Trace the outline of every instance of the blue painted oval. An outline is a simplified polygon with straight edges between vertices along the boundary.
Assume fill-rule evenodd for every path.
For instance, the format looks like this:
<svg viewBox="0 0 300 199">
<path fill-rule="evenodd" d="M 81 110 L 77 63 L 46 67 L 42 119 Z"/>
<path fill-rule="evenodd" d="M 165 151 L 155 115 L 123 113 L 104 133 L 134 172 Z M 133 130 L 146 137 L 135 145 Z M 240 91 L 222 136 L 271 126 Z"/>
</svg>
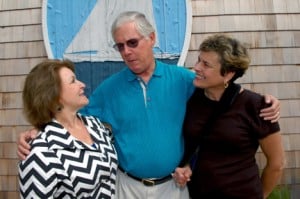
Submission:
<svg viewBox="0 0 300 199">
<path fill-rule="evenodd" d="M 95 6 L 99 6 L 103 2 L 95 0 L 44 0 L 43 7 L 43 31 L 45 44 L 47 52 L 49 58 L 63 59 L 67 49 L 85 23 L 88 18 L 91 14 Z M 161 60 L 166 62 L 175 63 L 182 65 L 185 59 L 187 53 L 191 31 L 191 8 L 188 0 L 183 0 L 174 2 L 173 0 L 153 0 L 152 3 L 153 16 L 155 23 L 159 44 L 159 48 L 154 48 L 154 52 L 156 56 L 165 55 Z M 87 59 L 82 60 L 70 59 L 76 63 L 76 74 L 78 78 L 86 83 L 87 87 L 87 94 L 89 95 L 101 81 L 110 75 L 116 72 L 125 66 L 123 62 L 114 60 L 94 61 L 92 58 L 93 54 L 97 53 L 94 49 L 90 49 L 84 52 Z M 110 26 L 107 31 L 110 32 Z M 114 2 L 122 2 L 117 0 Z M 147 4 L 150 2 L 146 0 Z"/>
</svg>

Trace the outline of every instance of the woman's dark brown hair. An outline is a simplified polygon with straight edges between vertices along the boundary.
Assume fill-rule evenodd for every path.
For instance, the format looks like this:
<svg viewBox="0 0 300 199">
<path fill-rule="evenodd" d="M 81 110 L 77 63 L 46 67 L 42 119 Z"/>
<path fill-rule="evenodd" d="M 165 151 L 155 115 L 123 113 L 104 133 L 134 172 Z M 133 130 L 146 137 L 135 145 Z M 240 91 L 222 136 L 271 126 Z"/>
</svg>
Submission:
<svg viewBox="0 0 300 199">
<path fill-rule="evenodd" d="M 73 63 L 67 60 L 45 60 L 34 67 L 30 72 L 26 78 L 22 95 L 23 101 L 24 110 L 24 114 L 29 123 L 31 123 L 36 129 L 41 129 L 54 117 L 55 113 L 63 108 L 59 101 L 60 94 L 61 90 L 61 81 L 59 75 L 59 70 L 64 67 L 68 68 L 74 72 L 75 71 Z"/>
</svg>

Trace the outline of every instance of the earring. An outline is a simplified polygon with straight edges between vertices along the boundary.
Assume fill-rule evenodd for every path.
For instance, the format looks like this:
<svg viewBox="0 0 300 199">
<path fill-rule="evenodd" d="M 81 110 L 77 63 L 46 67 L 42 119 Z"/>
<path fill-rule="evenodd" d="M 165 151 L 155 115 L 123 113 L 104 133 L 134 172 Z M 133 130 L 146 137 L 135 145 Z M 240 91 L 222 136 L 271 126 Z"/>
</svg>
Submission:
<svg viewBox="0 0 300 199">
<path fill-rule="evenodd" d="M 225 82 L 224 85 L 225 90 L 228 86 L 229 85 L 228 82 Z"/>
<path fill-rule="evenodd" d="M 58 105 L 57 110 L 59 113 L 62 109 L 62 107 L 60 106 L 59 107 Z"/>
</svg>

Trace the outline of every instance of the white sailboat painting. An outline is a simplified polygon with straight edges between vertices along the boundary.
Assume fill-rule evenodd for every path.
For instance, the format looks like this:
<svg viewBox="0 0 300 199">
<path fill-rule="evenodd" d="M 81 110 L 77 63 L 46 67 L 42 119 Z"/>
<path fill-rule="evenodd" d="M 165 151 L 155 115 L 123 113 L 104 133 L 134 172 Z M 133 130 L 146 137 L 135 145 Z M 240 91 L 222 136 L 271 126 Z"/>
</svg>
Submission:
<svg viewBox="0 0 300 199">
<path fill-rule="evenodd" d="M 110 30 L 113 21 L 119 13 L 126 11 L 138 11 L 144 13 L 147 18 L 156 30 L 156 27 L 152 7 L 152 1 L 146 0 L 98 0 L 96 4 L 91 13 L 79 31 L 70 44 L 67 48 L 64 54 L 64 58 L 72 60 L 76 62 L 81 61 L 120 61 L 121 59 L 119 52 L 115 51 L 113 48 L 114 42 Z M 159 38 L 156 43 L 155 48 L 159 48 Z"/>
<path fill-rule="evenodd" d="M 71 60 L 76 63 L 81 62 L 91 62 L 122 61 L 119 53 L 112 48 L 114 42 L 111 35 L 110 29 L 114 19 L 120 12 L 134 10 L 144 13 L 156 30 L 157 41 L 153 50 L 156 58 L 165 59 L 178 59 L 179 66 L 183 64 L 187 53 L 190 40 L 191 30 L 191 9 L 190 0 L 184 0 L 180 1 L 166 0 L 106 0 L 44 0 L 43 7 L 43 32 L 46 49 L 49 58 L 66 58 Z"/>
</svg>

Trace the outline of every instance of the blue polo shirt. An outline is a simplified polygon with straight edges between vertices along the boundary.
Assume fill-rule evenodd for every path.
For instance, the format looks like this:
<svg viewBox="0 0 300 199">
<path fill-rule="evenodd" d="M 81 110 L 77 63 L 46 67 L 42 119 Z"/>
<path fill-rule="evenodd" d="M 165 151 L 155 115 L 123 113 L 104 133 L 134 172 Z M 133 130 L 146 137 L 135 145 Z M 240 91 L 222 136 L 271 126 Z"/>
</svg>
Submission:
<svg viewBox="0 0 300 199">
<path fill-rule="evenodd" d="M 143 83 L 140 79 L 127 68 L 113 75 L 107 79 L 99 86 L 96 89 L 90 97 L 89 105 L 81 112 L 99 117 L 103 121 L 112 124 L 115 146 L 118 154 L 119 164 L 124 170 L 133 175 L 140 178 L 161 178 L 171 173 L 179 164 L 183 155 L 184 145 L 182 133 L 182 126 L 186 109 L 186 103 L 194 90 L 192 82 L 194 78 L 194 73 L 182 67 L 171 65 L 156 61 L 156 66 L 153 74 L 147 85 Z"/>
</svg>

